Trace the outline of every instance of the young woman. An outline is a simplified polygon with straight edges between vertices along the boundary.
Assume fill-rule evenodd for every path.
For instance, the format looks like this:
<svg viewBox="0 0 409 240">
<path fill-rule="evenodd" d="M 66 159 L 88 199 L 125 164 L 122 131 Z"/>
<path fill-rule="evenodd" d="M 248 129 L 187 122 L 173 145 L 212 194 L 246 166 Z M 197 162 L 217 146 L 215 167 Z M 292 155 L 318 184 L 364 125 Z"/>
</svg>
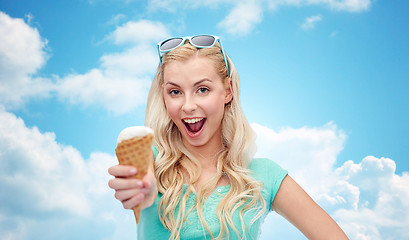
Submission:
<svg viewBox="0 0 409 240">
<path fill-rule="evenodd" d="M 108 172 L 116 178 L 109 180 L 109 186 L 116 191 L 115 197 L 122 202 L 124 208 L 129 209 L 140 203 L 144 207 L 138 227 L 138 239 L 257 239 L 260 233 L 261 225 L 269 211 L 275 211 L 293 224 L 309 239 L 348 239 L 344 233 L 330 216 L 316 204 L 288 174 L 285 170 L 269 159 L 253 159 L 255 147 L 253 133 L 242 111 L 239 96 L 239 77 L 233 63 L 225 53 L 217 36 L 201 35 L 187 38 L 172 38 L 159 43 L 158 48 L 160 63 L 149 93 L 145 124 L 153 129 L 155 133 L 151 168 L 142 181 L 129 178 L 138 170 L 129 166 L 112 166 Z"/>
</svg>

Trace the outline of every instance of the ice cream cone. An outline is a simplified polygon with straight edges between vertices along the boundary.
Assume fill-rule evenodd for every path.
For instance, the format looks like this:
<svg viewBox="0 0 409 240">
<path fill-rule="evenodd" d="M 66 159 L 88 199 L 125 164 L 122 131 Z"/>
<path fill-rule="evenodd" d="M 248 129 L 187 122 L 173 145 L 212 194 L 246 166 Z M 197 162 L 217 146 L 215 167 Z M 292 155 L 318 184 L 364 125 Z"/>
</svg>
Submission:
<svg viewBox="0 0 409 240">
<path fill-rule="evenodd" d="M 115 151 L 120 165 L 129 165 L 134 166 L 137 170 L 137 174 L 132 178 L 141 179 L 144 177 L 147 172 L 149 164 L 149 159 L 152 152 L 151 148 L 153 139 L 153 133 L 149 132 L 149 133 L 143 136 L 137 136 L 127 139 L 119 141 L 117 147 Z M 133 208 L 135 218 L 137 225 L 139 222 L 141 207 L 142 206 L 138 205 Z"/>
</svg>

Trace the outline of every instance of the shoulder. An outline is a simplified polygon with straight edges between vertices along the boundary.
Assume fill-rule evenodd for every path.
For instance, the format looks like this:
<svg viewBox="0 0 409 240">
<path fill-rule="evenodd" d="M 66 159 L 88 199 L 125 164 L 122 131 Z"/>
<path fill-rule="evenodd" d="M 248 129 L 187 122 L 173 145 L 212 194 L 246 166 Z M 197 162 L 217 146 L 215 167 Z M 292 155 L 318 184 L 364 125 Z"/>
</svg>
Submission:
<svg viewBox="0 0 409 240">
<path fill-rule="evenodd" d="M 288 172 L 284 169 L 278 164 L 272 160 L 265 158 L 254 158 L 250 164 L 249 168 L 252 173 L 254 178 L 258 181 L 262 183 L 264 187 L 263 192 L 263 196 L 264 196 L 269 209 L 270 208 L 275 196 L 279 189 L 284 178 L 287 176 Z"/>
<path fill-rule="evenodd" d="M 274 173 L 279 173 L 284 171 L 286 172 L 281 166 L 272 160 L 265 158 L 254 158 L 251 162 L 249 166 L 249 169 L 253 172 L 257 174 L 268 174 L 270 175 Z"/>
</svg>

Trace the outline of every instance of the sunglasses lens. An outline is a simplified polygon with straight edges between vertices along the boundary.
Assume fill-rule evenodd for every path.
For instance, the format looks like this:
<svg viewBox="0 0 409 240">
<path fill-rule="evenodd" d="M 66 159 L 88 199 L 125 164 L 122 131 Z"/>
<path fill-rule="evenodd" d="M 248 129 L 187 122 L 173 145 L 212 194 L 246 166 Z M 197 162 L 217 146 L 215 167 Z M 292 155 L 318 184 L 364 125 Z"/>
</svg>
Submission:
<svg viewBox="0 0 409 240">
<path fill-rule="evenodd" d="M 160 50 L 163 51 L 167 51 L 177 47 L 183 40 L 182 38 L 175 38 L 167 40 L 160 45 Z"/>
<path fill-rule="evenodd" d="M 213 45 L 215 41 L 215 38 L 212 36 L 204 35 L 200 35 L 202 36 L 197 36 L 192 38 L 191 40 L 192 44 L 201 47 L 209 47 Z"/>
</svg>

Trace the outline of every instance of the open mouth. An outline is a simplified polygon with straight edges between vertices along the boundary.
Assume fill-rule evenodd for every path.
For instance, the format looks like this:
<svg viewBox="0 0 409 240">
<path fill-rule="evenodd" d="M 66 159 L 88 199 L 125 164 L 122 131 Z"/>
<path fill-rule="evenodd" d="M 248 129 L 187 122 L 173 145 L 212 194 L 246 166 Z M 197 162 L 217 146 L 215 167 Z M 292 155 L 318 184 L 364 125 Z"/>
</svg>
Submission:
<svg viewBox="0 0 409 240">
<path fill-rule="evenodd" d="M 198 132 L 202 129 L 204 124 L 206 120 L 206 118 L 196 118 L 192 119 L 184 119 L 183 121 L 188 131 L 194 134 Z"/>
</svg>

